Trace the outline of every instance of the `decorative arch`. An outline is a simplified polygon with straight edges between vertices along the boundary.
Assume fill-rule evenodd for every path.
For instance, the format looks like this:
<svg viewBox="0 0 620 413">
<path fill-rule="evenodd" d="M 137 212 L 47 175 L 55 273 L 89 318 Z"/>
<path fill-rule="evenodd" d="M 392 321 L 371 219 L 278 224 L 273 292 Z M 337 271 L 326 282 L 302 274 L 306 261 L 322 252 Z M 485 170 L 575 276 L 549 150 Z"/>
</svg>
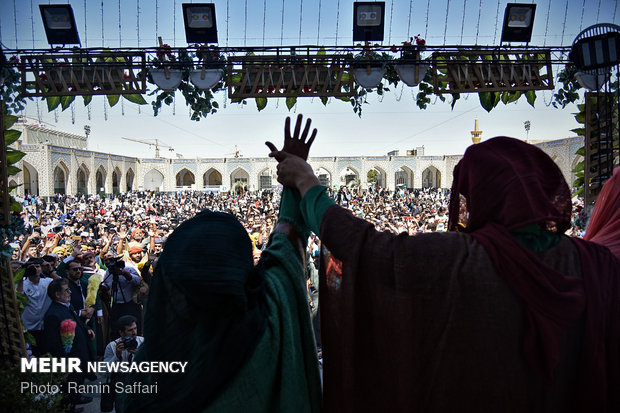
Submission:
<svg viewBox="0 0 620 413">
<path fill-rule="evenodd" d="M 96 172 L 95 176 L 96 180 L 96 193 L 100 195 L 105 195 L 106 190 L 106 186 L 107 172 L 103 165 L 100 165 Z"/>
<path fill-rule="evenodd" d="M 120 193 L 120 187 L 121 173 L 120 169 L 117 167 L 113 169 L 112 176 L 112 193 L 116 194 Z"/>
<path fill-rule="evenodd" d="M 77 193 L 87 195 L 88 193 L 88 184 L 89 180 L 90 172 L 87 166 L 83 162 L 78 168 L 76 176 L 77 188 Z"/>
<path fill-rule="evenodd" d="M 273 185 L 273 173 L 271 169 L 269 168 L 264 168 L 258 175 L 258 189 L 261 190 L 268 190 L 272 189 Z"/>
<path fill-rule="evenodd" d="M 395 184 L 397 188 L 402 187 L 410 188 L 414 188 L 414 171 L 410 168 L 408 166 L 402 165 L 395 171 Z"/>
<path fill-rule="evenodd" d="M 574 171 L 578 164 L 580 162 L 584 160 L 584 157 L 580 155 L 574 155 L 570 165 L 570 173 L 569 171 L 570 176 L 568 178 L 570 181 L 568 186 L 572 188 L 574 183 L 576 179 L 576 172 L 571 172 Z"/>
<path fill-rule="evenodd" d="M 249 174 L 243 167 L 238 167 L 230 174 L 231 188 L 233 191 L 239 193 L 247 190 L 249 183 Z"/>
<path fill-rule="evenodd" d="M 319 181 L 320 184 L 327 187 L 331 187 L 332 178 L 331 174 L 327 169 L 323 167 L 319 167 L 315 172 L 316 176 L 318 177 Z"/>
<path fill-rule="evenodd" d="M 8 184 L 9 188 L 13 187 L 17 187 L 18 184 L 17 183 L 14 179 L 11 179 Z M 17 189 L 15 188 L 10 191 L 10 194 L 14 196 L 17 195 Z"/>
<path fill-rule="evenodd" d="M 56 194 L 66 194 L 67 192 L 69 169 L 65 163 L 61 159 L 55 167 L 53 172 L 54 192 Z"/>
<path fill-rule="evenodd" d="M 372 175 L 375 175 L 370 172 L 372 171 L 376 171 L 376 183 L 376 187 L 382 188 L 386 188 L 387 186 L 387 175 L 385 171 L 381 168 L 377 166 L 374 166 L 368 170 L 367 176 L 368 180 Z"/>
<path fill-rule="evenodd" d="M 182 168 L 176 175 L 176 186 L 179 187 L 186 187 L 191 186 L 195 184 L 195 178 L 194 173 L 187 169 L 188 168 Z"/>
<path fill-rule="evenodd" d="M 131 192 L 133 189 L 135 174 L 132 168 L 129 168 L 127 172 L 126 173 L 126 192 Z"/>
<path fill-rule="evenodd" d="M 358 170 L 349 165 L 342 169 L 339 175 L 340 183 L 341 185 L 354 186 L 359 186 L 360 182 L 360 175 Z"/>
<path fill-rule="evenodd" d="M 214 168 L 209 168 L 203 175 L 203 185 L 204 187 L 208 187 L 221 186 L 222 184 L 222 175 L 219 171 Z"/>
<path fill-rule="evenodd" d="M 39 196 L 39 175 L 37 170 L 31 165 L 27 162 L 23 161 L 23 181 L 24 195 L 29 194 L 35 196 Z"/>
<path fill-rule="evenodd" d="M 423 170 L 422 175 L 422 188 L 441 188 L 441 173 L 435 166 L 430 166 Z"/>
<path fill-rule="evenodd" d="M 164 176 L 161 172 L 156 169 L 152 169 L 146 173 L 144 177 L 144 184 L 143 186 L 145 190 L 150 191 L 162 191 L 164 182 Z"/>
</svg>

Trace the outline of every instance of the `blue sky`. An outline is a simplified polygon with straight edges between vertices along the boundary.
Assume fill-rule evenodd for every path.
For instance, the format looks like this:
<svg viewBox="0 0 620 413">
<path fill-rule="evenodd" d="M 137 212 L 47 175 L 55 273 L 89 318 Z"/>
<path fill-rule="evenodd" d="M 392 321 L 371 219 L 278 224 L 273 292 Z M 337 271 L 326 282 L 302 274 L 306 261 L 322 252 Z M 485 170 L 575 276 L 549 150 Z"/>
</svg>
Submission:
<svg viewBox="0 0 620 413">
<path fill-rule="evenodd" d="M 310 116 L 320 132 L 310 156 L 341 156 L 380 155 L 394 149 L 405 150 L 424 145 L 428 155 L 461 154 L 471 142 L 469 133 L 478 117 L 484 140 L 501 134 L 525 139 L 524 121 L 531 121 L 530 139 L 554 139 L 574 136 L 569 130 L 578 127 L 571 114 L 577 109 L 573 106 L 561 111 L 550 106 L 552 91 L 537 92 L 536 108 L 532 108 L 524 101 L 506 106 L 499 104 L 490 114 L 480 107 L 477 95 L 463 95 L 452 111 L 447 103 L 437 102 L 424 111 L 416 107 L 414 97 L 419 89 L 399 86 L 380 99 L 370 98 L 361 120 L 351 109 L 349 104 L 332 99 L 325 108 L 318 99 L 303 98 L 290 113 L 282 100 L 270 99 L 266 109 L 259 113 L 252 99 L 244 106 L 230 103 L 223 93 L 217 95 L 220 111 L 199 122 L 191 121 L 183 99 L 179 95 L 173 107 L 165 107 L 160 115 L 154 117 L 150 106 L 138 107 L 128 102 L 108 108 L 101 97 L 94 97 L 89 113 L 78 98 L 72 109 L 48 113 L 44 102 L 28 104 L 24 114 L 60 130 L 82 135 L 85 123 L 91 126 L 89 149 L 150 158 L 154 153 L 147 146 L 122 140 L 123 136 L 141 139 L 160 139 L 186 157 L 220 157 L 232 152 L 236 144 L 244 156 L 264 156 L 267 152 L 263 142 L 267 139 L 281 140 L 284 117 L 298 113 Z M 352 45 L 352 21 L 353 1 L 335 0 L 215 0 L 220 46 L 298 45 Z M 419 33 L 429 44 L 498 45 L 506 0 L 386 0 L 385 45 L 397 44 Z M 73 7 L 83 47 L 155 46 L 158 34 L 168 44 L 182 46 L 186 45 L 181 12 L 181 0 L 108 0 L 102 1 L 74 0 L 69 2 Z M 618 0 L 544 0 L 538 1 L 531 45 L 552 46 L 570 45 L 580 30 L 596 23 L 619 23 Z M 5 48 L 48 48 L 37 4 L 59 4 L 68 1 L 0 0 L 0 40 Z M 165 156 L 175 155 L 164 151 Z"/>
</svg>

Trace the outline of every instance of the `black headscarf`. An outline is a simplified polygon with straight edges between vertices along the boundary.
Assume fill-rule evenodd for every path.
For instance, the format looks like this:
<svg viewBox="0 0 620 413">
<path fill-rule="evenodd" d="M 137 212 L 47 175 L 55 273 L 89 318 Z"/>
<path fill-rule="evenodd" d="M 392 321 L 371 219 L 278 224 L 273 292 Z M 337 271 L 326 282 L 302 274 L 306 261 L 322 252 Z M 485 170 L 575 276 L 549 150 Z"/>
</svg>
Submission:
<svg viewBox="0 0 620 413">
<path fill-rule="evenodd" d="M 158 393 L 144 396 L 136 395 L 129 400 L 131 411 L 168 411 L 176 407 L 202 409 L 221 392 L 251 355 L 265 330 L 268 315 L 267 311 L 262 266 L 254 267 L 251 242 L 247 232 L 233 215 L 218 212 L 205 211 L 184 222 L 171 234 L 159 259 L 152 282 L 145 319 L 145 340 L 136 357 L 136 361 L 188 361 L 185 374 L 147 374 L 134 378 L 146 384 L 158 383 Z"/>
</svg>

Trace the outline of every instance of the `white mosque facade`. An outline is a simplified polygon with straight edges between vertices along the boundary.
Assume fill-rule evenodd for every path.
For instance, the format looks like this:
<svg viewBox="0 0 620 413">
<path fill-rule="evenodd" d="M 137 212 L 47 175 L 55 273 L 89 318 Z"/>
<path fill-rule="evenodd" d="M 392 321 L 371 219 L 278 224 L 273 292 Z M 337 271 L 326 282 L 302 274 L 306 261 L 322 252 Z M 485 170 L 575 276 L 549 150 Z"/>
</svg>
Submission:
<svg viewBox="0 0 620 413">
<path fill-rule="evenodd" d="M 70 194 L 108 194 L 142 190 L 169 192 L 187 190 L 225 192 L 242 188 L 252 191 L 273 189 L 278 186 L 276 179 L 276 161 L 268 157 L 244 158 L 196 158 L 192 159 L 140 158 L 87 150 L 87 137 L 62 132 L 33 125 L 19 124 L 15 128 L 23 131 L 16 148 L 26 153 L 19 166 L 22 170 L 19 174 L 9 177 L 9 183 L 18 184 L 17 194 L 50 197 L 57 193 Z M 322 184 L 329 186 L 358 185 L 364 189 L 374 185 L 392 190 L 399 187 L 416 188 L 450 188 L 452 181 L 452 171 L 462 155 L 425 156 L 418 151 L 416 155 L 399 156 L 396 152 L 381 156 L 328 157 L 310 157 L 309 162 L 317 174 Z M 571 171 L 582 158 L 575 153 L 583 144 L 583 136 L 535 143 L 553 158 L 570 184 L 576 179 Z M 369 183 L 369 171 L 376 177 L 373 183 Z"/>
</svg>

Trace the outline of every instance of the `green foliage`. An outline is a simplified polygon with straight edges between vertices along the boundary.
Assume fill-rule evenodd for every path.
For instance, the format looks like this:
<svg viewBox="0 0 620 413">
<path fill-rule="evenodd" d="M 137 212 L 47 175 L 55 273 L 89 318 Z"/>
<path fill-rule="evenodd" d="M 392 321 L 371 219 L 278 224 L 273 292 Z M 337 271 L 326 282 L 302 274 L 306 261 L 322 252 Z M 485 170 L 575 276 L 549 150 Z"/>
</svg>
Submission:
<svg viewBox="0 0 620 413">
<path fill-rule="evenodd" d="M 3 366 L 0 371 L 0 406 L 10 407 L 10 411 L 16 412 L 37 413 L 60 413 L 65 411 L 61 403 L 62 393 L 51 394 L 47 393 L 41 393 L 26 391 L 21 393 L 21 382 L 33 383 L 38 386 L 58 386 L 66 380 L 67 374 L 57 373 L 21 373 L 18 367 L 7 367 Z"/>
<path fill-rule="evenodd" d="M 10 205 L 10 224 L 5 226 L 0 226 L 0 256 L 10 258 L 13 249 L 7 244 L 24 231 L 24 224 L 22 218 L 13 214 L 21 211 L 22 207 L 20 203 L 16 202 L 14 198 L 10 195 L 9 199 Z M 25 155 L 25 153 L 14 149 L 9 146 L 15 142 L 21 136 L 21 132 L 10 129 L 17 120 L 17 117 L 6 112 L 4 115 L 4 126 L 3 124 L 5 138 L 3 143 L 6 147 L 6 156 L 7 176 L 18 174 L 20 170 L 16 165 Z"/>
<path fill-rule="evenodd" d="M 115 106 L 118 102 L 120 97 L 120 95 L 106 95 L 107 99 L 110 106 L 111 107 Z"/>
<path fill-rule="evenodd" d="M 147 103 L 143 96 L 140 94 L 125 94 L 121 95 L 127 100 L 133 103 L 140 105 L 146 105 Z"/>
<path fill-rule="evenodd" d="M 369 171 L 367 175 L 367 179 L 369 183 L 373 183 L 377 182 L 377 180 L 378 172 L 375 170 L 373 169 Z"/>
<path fill-rule="evenodd" d="M 580 97 L 579 91 L 582 87 L 577 81 L 575 77 L 577 70 L 573 65 L 567 65 L 563 70 L 558 73 L 557 78 L 557 84 L 563 84 L 554 95 L 552 105 L 556 108 L 560 107 L 564 108 L 569 104 L 576 102 Z"/>
<path fill-rule="evenodd" d="M 18 69 L 19 65 L 19 59 L 14 56 L 7 60 L 3 52 L 0 56 L 0 79 L 4 79 L 0 87 L 0 97 L 4 102 L 7 112 L 16 113 L 22 111 L 25 107 L 25 99 L 22 94 L 21 81 L 21 74 Z"/>
<path fill-rule="evenodd" d="M 259 112 L 265 108 L 267 104 L 267 98 L 263 97 L 259 97 L 255 98 L 257 109 Z"/>
<path fill-rule="evenodd" d="M 289 111 L 294 107 L 297 101 L 297 97 L 295 96 L 290 96 L 286 98 L 286 105 Z"/>
</svg>

